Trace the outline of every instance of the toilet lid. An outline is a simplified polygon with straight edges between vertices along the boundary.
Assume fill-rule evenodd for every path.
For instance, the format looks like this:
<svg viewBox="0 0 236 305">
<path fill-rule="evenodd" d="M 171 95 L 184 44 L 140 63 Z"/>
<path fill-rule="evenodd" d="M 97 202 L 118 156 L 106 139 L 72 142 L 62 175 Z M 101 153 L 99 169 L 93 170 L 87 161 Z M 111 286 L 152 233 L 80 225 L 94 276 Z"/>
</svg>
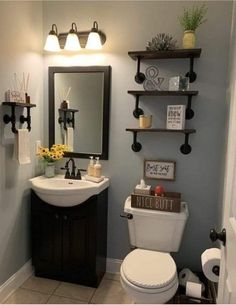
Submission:
<svg viewBox="0 0 236 305">
<path fill-rule="evenodd" d="M 122 264 L 122 270 L 126 278 L 132 283 L 137 286 L 144 288 L 161 288 L 171 283 L 176 277 L 176 265 L 173 259 L 169 253 L 165 253 L 154 251 L 140 249 L 136 249 L 127 255 Z"/>
</svg>

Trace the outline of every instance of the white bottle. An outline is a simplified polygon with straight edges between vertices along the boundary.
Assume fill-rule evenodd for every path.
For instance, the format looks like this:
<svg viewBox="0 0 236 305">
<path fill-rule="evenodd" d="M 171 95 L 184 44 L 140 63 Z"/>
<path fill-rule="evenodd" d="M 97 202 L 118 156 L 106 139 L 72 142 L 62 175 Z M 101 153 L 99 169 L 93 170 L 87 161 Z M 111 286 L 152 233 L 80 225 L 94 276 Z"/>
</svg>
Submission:
<svg viewBox="0 0 236 305">
<path fill-rule="evenodd" d="M 96 162 L 94 166 L 94 177 L 99 178 L 101 177 L 102 171 L 102 167 L 100 163 L 99 162 L 99 157 L 96 157 Z"/>
<path fill-rule="evenodd" d="M 87 172 L 88 176 L 94 176 L 94 163 L 93 156 L 90 156 L 90 161 L 88 165 Z"/>
</svg>

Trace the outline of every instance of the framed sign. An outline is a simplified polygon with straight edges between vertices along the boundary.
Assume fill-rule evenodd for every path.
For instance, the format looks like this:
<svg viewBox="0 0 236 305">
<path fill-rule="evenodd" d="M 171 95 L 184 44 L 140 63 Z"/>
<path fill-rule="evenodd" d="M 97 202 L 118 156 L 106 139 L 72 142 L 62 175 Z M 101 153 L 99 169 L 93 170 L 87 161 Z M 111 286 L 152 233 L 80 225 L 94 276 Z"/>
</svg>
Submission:
<svg viewBox="0 0 236 305">
<path fill-rule="evenodd" d="M 175 170 L 176 162 L 174 161 L 169 161 L 151 160 L 145 160 L 144 163 L 144 177 L 148 179 L 170 180 L 175 180 Z"/>
</svg>

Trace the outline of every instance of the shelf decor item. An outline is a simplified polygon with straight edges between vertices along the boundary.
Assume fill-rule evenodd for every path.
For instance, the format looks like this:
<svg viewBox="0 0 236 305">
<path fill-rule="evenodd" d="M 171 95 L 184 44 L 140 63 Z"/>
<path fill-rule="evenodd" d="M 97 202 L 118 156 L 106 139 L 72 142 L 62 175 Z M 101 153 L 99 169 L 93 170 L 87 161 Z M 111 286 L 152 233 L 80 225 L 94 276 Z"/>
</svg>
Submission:
<svg viewBox="0 0 236 305">
<path fill-rule="evenodd" d="M 144 160 L 144 177 L 147 179 L 169 180 L 175 180 L 175 172 L 176 162 L 174 161 L 153 160 L 152 160 Z"/>
<path fill-rule="evenodd" d="M 175 77 L 171 77 L 169 80 L 169 91 L 184 91 L 189 89 L 189 79 L 190 78 L 181 76 L 177 76 Z"/>
<path fill-rule="evenodd" d="M 164 78 L 162 77 L 158 77 L 159 71 L 157 67 L 155 66 L 148 66 L 145 72 L 145 79 L 143 83 L 143 86 L 144 90 L 149 91 L 154 91 L 156 90 L 161 91 L 162 89 L 162 87 L 161 86 L 164 80 Z"/>
<path fill-rule="evenodd" d="M 11 89 L 7 90 L 5 93 L 5 100 L 6 102 L 23 103 L 30 103 L 30 96 L 28 95 L 28 91 L 30 75 L 31 74 L 23 72 L 22 80 L 20 77 L 17 73 L 14 73 L 14 76 L 12 81 L 11 82 Z"/>
<path fill-rule="evenodd" d="M 152 115 L 140 115 L 139 118 L 139 127 L 142 128 L 151 128 L 152 124 Z"/>
<path fill-rule="evenodd" d="M 176 49 L 176 47 L 177 41 L 173 39 L 173 37 L 169 34 L 164 33 L 160 33 L 153 37 L 152 40 L 147 43 L 146 49 L 149 51 L 161 51 L 172 50 Z"/>
<path fill-rule="evenodd" d="M 44 161 L 45 167 L 45 177 L 50 178 L 55 176 L 55 162 L 60 160 L 63 159 L 64 155 L 64 152 L 68 151 L 68 147 L 66 145 L 62 144 L 54 144 L 50 149 L 45 147 L 40 147 L 38 152 L 37 155 L 40 159 Z"/>
<path fill-rule="evenodd" d="M 185 128 L 185 114 L 186 106 L 184 105 L 168 105 L 167 108 L 167 125 L 166 127 L 167 129 L 182 130 Z"/>
<path fill-rule="evenodd" d="M 195 48 L 196 41 L 195 32 L 198 27 L 208 19 L 204 19 L 207 12 L 207 7 L 204 5 L 199 6 L 201 7 L 197 7 L 193 6 L 192 8 L 184 8 L 184 12 L 182 16 L 179 17 L 179 21 L 184 31 L 183 42 L 183 48 L 186 49 L 191 49 Z"/>
</svg>

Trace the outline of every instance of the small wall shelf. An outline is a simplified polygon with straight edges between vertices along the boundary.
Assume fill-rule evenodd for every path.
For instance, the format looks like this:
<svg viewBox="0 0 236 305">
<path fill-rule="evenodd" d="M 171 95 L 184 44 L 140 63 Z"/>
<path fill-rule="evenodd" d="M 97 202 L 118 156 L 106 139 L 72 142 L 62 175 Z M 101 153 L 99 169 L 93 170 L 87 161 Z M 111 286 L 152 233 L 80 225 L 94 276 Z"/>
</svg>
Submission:
<svg viewBox="0 0 236 305">
<path fill-rule="evenodd" d="M 31 129 L 31 123 L 30 108 L 35 107 L 37 106 L 35 104 L 27 103 L 9 102 L 3 102 L 2 105 L 10 106 L 11 108 L 11 116 L 10 116 L 7 114 L 4 115 L 3 118 L 4 123 L 7 124 L 11 122 L 12 126 L 11 130 L 12 130 L 13 133 L 18 133 L 18 131 L 15 126 L 16 122 L 15 108 L 18 107 L 27 108 L 27 116 L 25 117 L 24 115 L 20 115 L 20 123 L 23 124 L 26 122 L 27 122 L 27 128 L 29 132 Z"/>
<path fill-rule="evenodd" d="M 59 112 L 63 113 L 62 118 L 61 115 L 58 119 L 58 123 L 61 124 L 63 123 L 63 126 L 64 130 L 67 130 L 67 124 L 72 124 L 72 128 L 74 128 L 75 122 L 75 118 L 74 114 L 80 110 L 75 109 L 71 109 L 69 108 L 65 109 L 59 108 Z M 69 113 L 73 116 L 71 118 L 67 117 L 68 112 Z"/>
<path fill-rule="evenodd" d="M 186 119 L 192 119 L 194 115 L 194 111 L 191 108 L 192 97 L 198 95 L 198 91 L 154 91 L 134 90 L 129 90 L 128 93 L 136 97 L 135 110 L 134 108 L 133 114 L 135 118 L 137 118 L 144 113 L 142 109 L 140 108 L 139 107 L 139 100 L 140 96 L 184 96 L 188 97 L 188 100 L 186 110 Z"/>
<path fill-rule="evenodd" d="M 172 59 L 189 58 L 190 60 L 190 65 L 189 72 L 185 73 L 188 78 L 189 76 L 190 82 L 194 82 L 196 80 L 197 76 L 193 69 L 194 63 L 194 58 L 199 58 L 201 53 L 201 49 L 175 49 L 177 50 L 159 51 L 132 51 L 128 52 L 128 54 L 133 60 L 137 60 L 137 72 L 135 78 L 135 79 L 137 83 L 141 83 L 145 80 L 145 76 L 144 74 L 140 72 L 140 62 L 141 60 L 162 59 Z"/>
<path fill-rule="evenodd" d="M 141 60 L 169 59 L 179 59 L 190 58 L 190 63 L 189 72 L 186 73 L 186 77 L 189 77 L 190 82 L 194 82 L 196 80 L 197 76 L 193 69 L 194 62 L 194 58 L 199 58 L 201 54 L 201 49 L 175 49 L 177 50 L 159 51 L 131 51 L 127 53 L 133 60 L 137 60 L 137 72 L 135 76 L 135 80 L 138 84 L 142 84 L 145 81 L 146 77 L 144 73 L 140 72 L 140 66 Z M 159 96 L 166 97 L 170 96 L 183 97 L 187 97 L 187 104 L 185 116 L 186 119 L 192 119 L 194 115 L 194 112 L 191 107 L 192 97 L 198 95 L 198 91 L 192 91 L 188 90 L 184 91 L 171 91 L 165 90 L 161 91 L 129 90 L 128 89 L 127 93 L 134 96 L 136 100 L 135 107 L 133 114 L 135 118 L 139 118 L 140 115 L 144 114 L 143 109 L 139 108 L 140 96 Z M 188 142 L 189 140 L 189 135 L 193 133 L 197 133 L 195 129 L 189 129 L 175 130 L 159 128 L 149 128 L 145 129 L 141 128 L 128 128 L 125 130 L 133 133 L 133 143 L 131 147 L 133 151 L 137 152 L 141 150 L 142 146 L 137 140 L 137 134 L 141 132 L 143 133 L 152 132 L 176 133 L 180 133 L 184 134 L 185 139 L 184 144 L 181 145 L 180 150 L 183 154 L 189 154 L 192 149 Z M 163 100 L 157 101 L 162 103 Z"/>
<path fill-rule="evenodd" d="M 181 145 L 180 150 L 183 154 L 188 154 L 190 153 L 192 149 L 188 142 L 189 140 L 189 135 L 197 132 L 196 131 L 195 129 L 171 130 L 172 129 L 153 128 L 145 128 L 147 129 L 141 128 L 126 128 L 126 131 L 133 132 L 133 143 L 131 146 L 131 147 L 134 152 L 138 152 L 142 149 L 142 145 L 138 142 L 137 141 L 137 133 L 145 132 L 149 132 L 174 133 L 183 133 L 185 136 L 185 140 L 184 144 Z"/>
</svg>

